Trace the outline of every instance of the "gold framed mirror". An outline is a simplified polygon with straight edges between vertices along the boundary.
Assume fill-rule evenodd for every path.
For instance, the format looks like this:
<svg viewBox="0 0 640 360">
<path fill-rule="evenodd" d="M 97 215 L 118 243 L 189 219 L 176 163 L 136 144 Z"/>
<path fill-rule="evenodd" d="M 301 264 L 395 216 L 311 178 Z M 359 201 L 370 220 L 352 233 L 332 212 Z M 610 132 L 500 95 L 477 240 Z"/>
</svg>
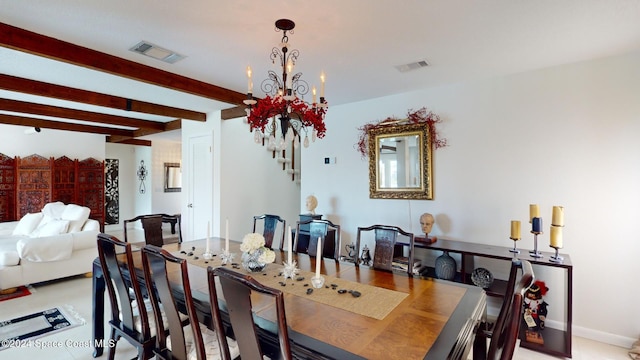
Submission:
<svg viewBox="0 0 640 360">
<path fill-rule="evenodd" d="M 180 163 L 164 163 L 164 192 L 181 192 L 182 174 L 181 167 Z"/>
<path fill-rule="evenodd" d="M 411 124 L 380 126 L 368 130 L 369 170 L 370 199 L 408 199 L 429 200 L 433 199 L 432 170 L 432 145 L 427 123 L 413 123 Z"/>
</svg>

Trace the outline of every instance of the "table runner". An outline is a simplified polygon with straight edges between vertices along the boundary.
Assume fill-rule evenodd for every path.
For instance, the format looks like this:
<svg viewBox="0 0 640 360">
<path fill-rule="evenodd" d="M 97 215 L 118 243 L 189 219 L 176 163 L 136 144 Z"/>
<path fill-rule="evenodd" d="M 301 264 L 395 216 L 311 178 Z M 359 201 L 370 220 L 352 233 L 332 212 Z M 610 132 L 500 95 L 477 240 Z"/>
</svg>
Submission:
<svg viewBox="0 0 640 360">
<path fill-rule="evenodd" d="M 310 282 L 315 273 L 301 270 L 295 279 L 285 279 L 281 274 L 284 266 L 276 263 L 268 264 L 263 272 L 247 272 L 240 264 L 239 254 L 235 254 L 238 259 L 233 261 L 238 263 L 234 268 L 238 272 L 251 275 L 255 279 L 263 284 L 297 296 L 305 297 L 318 302 L 379 320 L 381 320 L 409 295 L 408 294 L 397 291 L 359 283 L 325 275 L 325 287 L 314 290 Z M 202 258 L 199 252 L 194 251 L 189 253 L 181 251 L 172 253 L 178 257 L 187 259 L 188 263 L 205 268 L 209 266 L 216 267 L 222 266 L 220 256 L 215 256 L 207 261 Z M 351 294 L 356 291 L 360 294 L 357 298 Z M 307 289 L 313 289 L 312 294 L 307 294 Z M 337 290 L 346 290 L 346 293 L 340 294 Z M 228 263 L 226 266 L 231 267 Z"/>
</svg>

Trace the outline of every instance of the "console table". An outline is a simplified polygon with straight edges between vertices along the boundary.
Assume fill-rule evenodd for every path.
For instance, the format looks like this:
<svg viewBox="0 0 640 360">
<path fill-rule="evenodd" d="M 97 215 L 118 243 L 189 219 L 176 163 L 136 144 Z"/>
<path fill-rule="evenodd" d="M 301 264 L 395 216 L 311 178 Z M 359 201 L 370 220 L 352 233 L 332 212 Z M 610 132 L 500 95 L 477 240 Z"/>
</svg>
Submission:
<svg viewBox="0 0 640 360">
<path fill-rule="evenodd" d="M 520 249 L 520 254 L 514 254 L 517 258 L 530 261 L 534 267 L 539 266 L 553 267 L 559 269 L 565 273 L 565 302 L 564 306 L 565 320 L 565 329 L 561 330 L 547 327 L 541 331 L 545 341 L 543 345 L 526 341 L 525 334 L 526 325 L 522 324 L 520 334 L 521 341 L 520 346 L 552 355 L 571 358 L 572 314 L 572 274 L 573 268 L 569 254 L 560 254 L 565 260 L 561 263 L 556 263 L 549 261 L 551 255 L 556 254 L 551 252 L 542 252 L 543 257 L 538 259 L 531 257 L 528 249 Z M 442 239 L 438 239 L 435 243 L 427 243 L 416 237 L 415 247 L 460 254 L 461 258 L 461 268 L 454 281 L 472 285 L 471 274 L 474 269 L 474 257 L 490 258 L 500 260 L 511 261 L 514 257 L 513 253 L 509 252 L 510 247 L 504 247 Z M 504 297 L 506 289 L 506 281 L 496 279 L 486 291 L 487 295 L 500 298 Z M 431 277 L 435 277 L 434 267 L 427 267 L 422 274 Z"/>
</svg>

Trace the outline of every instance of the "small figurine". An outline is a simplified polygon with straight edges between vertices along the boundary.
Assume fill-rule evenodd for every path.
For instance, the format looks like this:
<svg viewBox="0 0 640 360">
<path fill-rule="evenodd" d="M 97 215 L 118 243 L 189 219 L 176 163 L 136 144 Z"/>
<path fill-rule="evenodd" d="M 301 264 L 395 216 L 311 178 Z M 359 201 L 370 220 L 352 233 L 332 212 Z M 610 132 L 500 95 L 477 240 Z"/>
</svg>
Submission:
<svg viewBox="0 0 640 360">
<path fill-rule="evenodd" d="M 362 252 L 361 259 L 363 263 L 363 265 L 370 265 L 370 261 L 372 260 L 370 253 L 370 249 L 369 249 L 366 244 L 362 250 Z"/>
<path fill-rule="evenodd" d="M 318 203 L 316 196 L 310 195 L 306 198 L 306 208 L 308 212 L 309 210 L 309 214 L 314 215 L 315 215 L 315 208 L 317 207 Z"/>
<path fill-rule="evenodd" d="M 420 216 L 420 223 L 422 232 L 425 234 L 425 242 L 431 243 L 437 241 L 436 237 L 429 238 L 428 234 L 430 233 L 435 222 L 435 220 L 432 214 L 428 213 L 425 213 Z"/>
<path fill-rule="evenodd" d="M 534 282 L 525 293 L 524 304 L 524 320 L 529 328 L 535 330 L 543 330 L 545 327 L 545 322 L 547 314 L 547 309 L 548 303 L 545 302 L 543 298 L 549 289 L 546 286 L 544 282 L 539 280 Z"/>
</svg>

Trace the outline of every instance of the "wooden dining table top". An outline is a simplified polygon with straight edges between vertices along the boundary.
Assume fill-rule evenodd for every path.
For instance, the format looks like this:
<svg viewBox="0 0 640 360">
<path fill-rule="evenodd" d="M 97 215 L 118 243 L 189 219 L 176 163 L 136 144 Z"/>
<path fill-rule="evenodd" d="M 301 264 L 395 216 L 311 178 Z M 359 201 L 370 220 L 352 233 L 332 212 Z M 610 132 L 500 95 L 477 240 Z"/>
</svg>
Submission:
<svg viewBox="0 0 640 360">
<path fill-rule="evenodd" d="M 323 276 L 400 292 L 407 295 L 383 318 L 377 319 L 314 300 L 314 296 L 296 295 L 284 291 L 286 317 L 292 342 L 329 358 L 402 359 L 442 359 L 463 357 L 472 342 L 474 328 L 486 312 L 486 295 L 482 289 L 457 283 L 420 277 L 411 277 L 404 273 L 395 273 L 371 269 L 367 266 L 356 266 L 352 263 L 322 257 L 321 272 Z M 206 267 L 210 265 L 203 262 L 202 255 L 206 246 L 205 239 L 174 244 L 164 245 L 164 249 L 179 256 L 198 260 L 189 262 L 189 275 L 191 287 L 195 297 L 207 302 L 208 287 Z M 266 298 L 256 294 L 252 299 L 257 316 L 273 323 L 277 319 L 274 306 Z M 316 265 L 316 258 L 294 252 L 293 257 L 300 270 L 313 272 Z M 220 254 L 224 246 L 224 240 L 211 237 L 209 244 L 212 254 Z M 276 260 L 267 267 L 281 267 L 288 254 L 284 251 L 275 250 Z M 234 263 L 240 263 L 239 242 L 229 241 L 229 251 L 235 254 Z M 254 278 L 260 282 L 260 273 L 255 273 Z"/>
</svg>

